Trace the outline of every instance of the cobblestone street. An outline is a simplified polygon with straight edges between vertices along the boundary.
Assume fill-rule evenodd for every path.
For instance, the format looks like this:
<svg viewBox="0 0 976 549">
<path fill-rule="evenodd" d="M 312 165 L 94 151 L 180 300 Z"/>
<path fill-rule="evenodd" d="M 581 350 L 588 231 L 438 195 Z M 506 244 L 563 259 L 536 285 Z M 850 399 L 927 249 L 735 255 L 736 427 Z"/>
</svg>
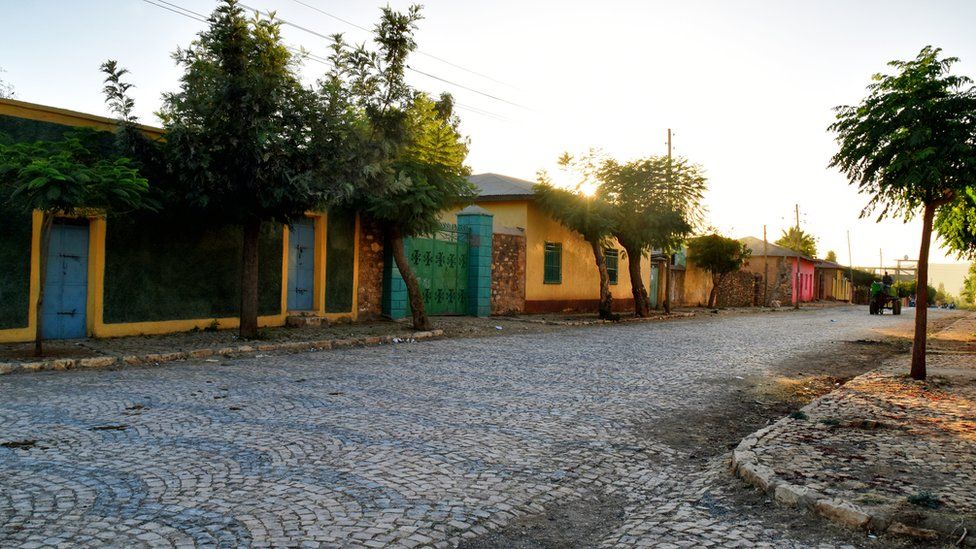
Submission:
<svg viewBox="0 0 976 549">
<path fill-rule="evenodd" d="M 763 375 L 793 357 L 908 326 L 914 317 L 869 316 L 866 308 L 845 308 L 709 317 L 657 323 L 571 328 L 547 334 L 453 340 L 113 370 L 56 372 L 0 377 L 0 546 L 347 546 L 492 545 L 491 537 L 518 522 L 573 503 L 606 500 L 599 512 L 607 518 L 592 526 L 583 545 L 734 546 L 855 546 L 874 543 L 863 535 L 826 525 L 804 527 L 754 496 L 757 507 L 743 508 L 742 498 L 753 491 L 727 473 L 728 448 L 686 448 L 649 433 L 646 426 L 663 424 L 677 433 L 694 426 L 696 412 L 736 395 L 746 377 Z M 930 321 L 950 313 L 933 309 Z"/>
</svg>

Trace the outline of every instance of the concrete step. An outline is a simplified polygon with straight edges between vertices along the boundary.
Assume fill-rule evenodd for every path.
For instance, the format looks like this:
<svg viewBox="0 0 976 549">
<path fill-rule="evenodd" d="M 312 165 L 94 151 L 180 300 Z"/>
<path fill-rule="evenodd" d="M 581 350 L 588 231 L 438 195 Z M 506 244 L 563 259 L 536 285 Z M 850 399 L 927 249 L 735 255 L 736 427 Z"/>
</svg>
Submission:
<svg viewBox="0 0 976 549">
<path fill-rule="evenodd" d="M 329 322 L 327 318 L 322 317 L 313 312 L 306 312 L 290 312 L 286 318 L 286 326 L 291 327 L 328 326 Z"/>
</svg>

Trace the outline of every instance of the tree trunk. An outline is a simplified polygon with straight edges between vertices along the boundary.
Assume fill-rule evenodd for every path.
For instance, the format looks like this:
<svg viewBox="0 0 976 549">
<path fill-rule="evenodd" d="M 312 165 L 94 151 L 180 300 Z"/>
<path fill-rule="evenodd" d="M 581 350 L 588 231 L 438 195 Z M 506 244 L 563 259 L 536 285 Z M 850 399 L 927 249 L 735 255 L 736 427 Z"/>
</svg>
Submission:
<svg viewBox="0 0 976 549">
<path fill-rule="evenodd" d="M 708 301 L 708 308 L 714 308 L 716 304 L 718 289 L 722 281 L 723 275 L 712 274 L 712 279 L 713 285 L 710 291 Z"/>
<path fill-rule="evenodd" d="M 244 339 L 256 339 L 258 335 L 259 269 L 259 245 L 261 225 L 261 220 L 247 222 L 243 228 L 243 246 L 241 292 L 240 323 L 239 336 Z"/>
<path fill-rule="evenodd" d="M 393 257 L 407 288 L 408 298 L 410 303 L 414 330 L 429 331 L 433 327 L 425 311 L 422 293 L 417 278 L 406 257 L 403 239 L 399 232 L 394 230 L 391 234 L 391 244 Z"/>
<path fill-rule="evenodd" d="M 928 261 L 931 236 L 934 214 L 936 206 L 932 204 L 926 204 L 924 209 L 923 220 L 922 237 L 918 259 L 916 289 L 916 301 L 915 330 L 912 351 L 912 357 L 910 374 L 913 379 L 922 380 L 926 379 L 926 362 L 928 287 Z"/>
<path fill-rule="evenodd" d="M 46 269 L 48 261 L 48 254 L 50 241 L 51 229 L 53 225 L 54 217 L 52 214 L 45 212 L 42 215 L 41 234 L 39 254 L 39 285 L 37 301 L 35 305 L 36 317 L 35 327 L 34 356 L 39 357 L 43 356 L 43 339 L 42 335 L 43 319 L 42 309 L 44 298 L 44 292 L 46 281 Z"/>
<path fill-rule="evenodd" d="M 599 319 L 616 320 L 620 317 L 615 315 L 612 310 L 612 296 L 609 285 L 609 276 L 606 264 L 604 250 L 600 242 L 590 242 L 600 277 L 600 296 L 598 308 Z"/>
<path fill-rule="evenodd" d="M 647 290 L 642 281 L 641 264 L 642 254 L 640 249 L 622 243 L 627 255 L 628 265 L 634 301 L 635 317 L 650 317 L 650 302 Z"/>
</svg>

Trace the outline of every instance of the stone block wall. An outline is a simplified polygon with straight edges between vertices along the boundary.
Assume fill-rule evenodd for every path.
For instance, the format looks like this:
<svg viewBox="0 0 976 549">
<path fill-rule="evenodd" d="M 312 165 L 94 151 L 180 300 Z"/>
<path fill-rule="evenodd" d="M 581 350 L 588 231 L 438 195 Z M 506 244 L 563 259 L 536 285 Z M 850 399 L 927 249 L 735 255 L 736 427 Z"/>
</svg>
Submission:
<svg viewBox="0 0 976 549">
<path fill-rule="evenodd" d="M 360 222 L 359 257 L 358 317 L 359 320 L 370 320 L 379 318 L 382 314 L 383 270 L 384 252 L 382 231 L 378 224 L 362 215 Z"/>
<path fill-rule="evenodd" d="M 525 311 L 526 247 L 526 239 L 523 231 L 517 229 L 497 228 L 493 235 L 491 278 L 491 314 L 498 315 L 521 313 Z"/>
<path fill-rule="evenodd" d="M 739 271 L 725 276 L 717 290 L 716 303 L 718 307 L 750 307 L 762 303 L 762 275 L 746 271 Z"/>
</svg>

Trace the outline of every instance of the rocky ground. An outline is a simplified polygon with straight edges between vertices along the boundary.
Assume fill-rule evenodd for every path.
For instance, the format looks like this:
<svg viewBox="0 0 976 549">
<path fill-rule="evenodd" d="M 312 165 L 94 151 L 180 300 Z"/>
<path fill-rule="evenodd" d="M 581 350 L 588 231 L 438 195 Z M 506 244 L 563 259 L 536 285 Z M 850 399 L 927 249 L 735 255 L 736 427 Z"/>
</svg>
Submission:
<svg viewBox="0 0 976 549">
<path fill-rule="evenodd" d="M 730 450 L 742 437 L 904 349 L 904 342 L 878 333 L 906 331 L 911 317 L 871 317 L 864 308 L 851 307 L 785 314 L 719 315 L 663 322 L 548 328 L 547 332 L 452 339 L 424 343 L 164 365 L 159 367 L 41 373 L 0 377 L 0 545 L 239 546 L 371 546 L 464 545 L 473 547 L 666 546 L 889 547 L 904 542 L 827 525 L 817 517 L 783 508 L 727 472 Z M 936 322 L 951 313 L 933 311 Z"/>
</svg>

